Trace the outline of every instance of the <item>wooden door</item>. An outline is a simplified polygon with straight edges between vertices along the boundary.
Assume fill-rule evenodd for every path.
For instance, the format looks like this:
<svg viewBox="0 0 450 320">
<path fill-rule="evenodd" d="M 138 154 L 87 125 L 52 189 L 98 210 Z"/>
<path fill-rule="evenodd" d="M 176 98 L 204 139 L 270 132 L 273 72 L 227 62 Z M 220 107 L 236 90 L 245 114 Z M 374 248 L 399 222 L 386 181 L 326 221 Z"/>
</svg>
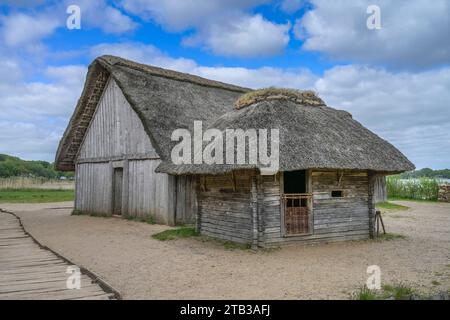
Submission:
<svg viewBox="0 0 450 320">
<path fill-rule="evenodd" d="M 123 184 L 123 168 L 114 168 L 113 187 L 113 214 L 116 215 L 121 215 L 122 213 L 122 206 Z"/>
</svg>

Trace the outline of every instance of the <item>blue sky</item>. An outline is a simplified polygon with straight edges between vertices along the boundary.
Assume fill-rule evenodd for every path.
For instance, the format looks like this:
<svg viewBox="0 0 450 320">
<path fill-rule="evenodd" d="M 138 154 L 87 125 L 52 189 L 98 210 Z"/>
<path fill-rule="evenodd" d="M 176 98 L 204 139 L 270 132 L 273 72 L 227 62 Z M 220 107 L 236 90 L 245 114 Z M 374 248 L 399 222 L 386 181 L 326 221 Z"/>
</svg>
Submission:
<svg viewBox="0 0 450 320">
<path fill-rule="evenodd" d="M 56 148 L 81 92 L 88 64 L 99 54 L 113 54 L 141 62 L 254 88 L 273 86 L 315 90 L 330 106 L 351 112 L 356 119 L 395 145 L 419 167 L 450 168 L 450 40 L 450 0 L 427 1 L 349 0 L 328 1 L 324 0 L 227 0 L 117 0 L 29 1 L 0 1 L 0 152 L 16 155 L 26 159 L 40 159 L 53 161 Z M 70 30 L 66 28 L 67 8 L 72 3 L 81 8 L 81 29 Z M 367 26 L 367 7 L 372 4 L 379 5 L 381 16 L 381 29 L 370 30 Z"/>
</svg>

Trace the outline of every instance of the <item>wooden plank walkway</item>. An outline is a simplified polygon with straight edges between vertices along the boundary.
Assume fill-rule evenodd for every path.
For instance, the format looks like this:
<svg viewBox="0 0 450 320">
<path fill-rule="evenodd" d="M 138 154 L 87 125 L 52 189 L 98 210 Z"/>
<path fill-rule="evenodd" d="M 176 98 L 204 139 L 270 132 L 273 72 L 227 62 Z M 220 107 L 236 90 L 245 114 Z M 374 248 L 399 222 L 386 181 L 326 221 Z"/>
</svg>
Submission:
<svg viewBox="0 0 450 320">
<path fill-rule="evenodd" d="M 21 224 L 19 219 L 12 214 L 0 211 L 0 300 L 13 299 L 43 299 L 48 300 L 87 299 L 104 300 L 115 299 L 116 295 L 111 292 L 107 292 L 88 275 L 82 272 L 80 289 L 68 289 L 66 283 L 71 273 L 66 273 L 68 267 L 73 265 L 46 248 L 42 248 L 32 237 L 27 234 Z"/>
</svg>

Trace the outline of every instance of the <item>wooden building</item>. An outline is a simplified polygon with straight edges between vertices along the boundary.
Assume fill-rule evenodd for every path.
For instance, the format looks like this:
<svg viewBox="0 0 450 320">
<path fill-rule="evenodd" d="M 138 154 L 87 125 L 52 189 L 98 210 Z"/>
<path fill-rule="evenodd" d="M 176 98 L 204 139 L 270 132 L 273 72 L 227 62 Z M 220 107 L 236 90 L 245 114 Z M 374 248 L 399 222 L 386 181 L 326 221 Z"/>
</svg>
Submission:
<svg viewBox="0 0 450 320">
<path fill-rule="evenodd" d="M 370 238 L 373 229 L 376 181 L 386 175 L 413 169 L 413 164 L 393 146 L 361 125 L 347 112 L 330 108 L 312 92 L 278 89 L 256 91 L 176 72 L 139 64 L 113 56 L 103 56 L 94 60 L 89 69 L 84 90 L 57 152 L 56 165 L 59 170 L 76 170 L 76 210 L 86 213 L 119 214 L 134 216 L 152 215 L 157 222 L 171 224 L 194 223 L 201 234 L 260 247 L 299 242 L 307 243 Z M 184 128 L 191 131 L 196 120 L 203 121 L 205 126 L 223 131 L 227 129 L 278 129 L 280 133 L 279 171 L 272 175 L 261 175 L 262 165 L 258 163 L 242 165 L 174 164 L 171 159 L 171 150 L 176 143 L 170 139 L 174 129 Z"/>
</svg>

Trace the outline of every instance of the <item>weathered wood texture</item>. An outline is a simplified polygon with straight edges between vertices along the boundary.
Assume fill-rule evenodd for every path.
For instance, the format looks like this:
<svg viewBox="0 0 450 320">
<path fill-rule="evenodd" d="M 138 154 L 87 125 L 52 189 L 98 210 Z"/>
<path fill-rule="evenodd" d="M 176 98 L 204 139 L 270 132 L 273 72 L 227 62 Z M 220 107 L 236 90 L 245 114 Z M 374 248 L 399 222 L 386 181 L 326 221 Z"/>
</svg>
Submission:
<svg viewBox="0 0 450 320">
<path fill-rule="evenodd" d="M 98 284 L 93 282 L 86 274 L 82 274 L 80 279 L 81 285 L 81 289 L 68 289 L 66 283 L 71 274 L 66 272 L 70 264 L 50 251 L 41 247 L 25 232 L 18 219 L 11 214 L 0 211 L 0 300 L 17 299 L 43 299 L 47 300 L 76 299 L 114 299 L 114 294 L 105 292 Z"/>
<path fill-rule="evenodd" d="M 134 155 L 143 155 L 148 154 L 154 156 L 155 151 L 152 145 L 149 137 L 145 131 L 141 121 L 129 104 L 114 80 L 110 80 L 97 107 L 95 114 L 89 127 L 77 158 L 78 162 L 87 159 L 96 159 L 101 158 L 106 159 L 115 157 L 128 158 Z"/>
<path fill-rule="evenodd" d="M 374 184 L 374 198 L 376 203 L 380 202 L 384 202 L 387 201 L 387 197 L 386 180 L 386 176 L 380 176 L 382 175 L 375 177 Z"/>
<path fill-rule="evenodd" d="M 196 177 L 192 176 L 177 176 L 175 181 L 176 185 L 176 224 L 191 224 L 195 223 L 196 215 L 197 204 L 196 189 Z"/>
<path fill-rule="evenodd" d="M 252 243 L 254 232 L 253 215 L 258 213 L 252 205 L 252 201 L 255 195 L 252 196 L 252 172 L 239 172 L 234 174 L 234 180 L 232 174 L 212 176 L 200 176 L 197 187 L 198 193 L 197 199 L 198 203 L 199 219 L 199 230 L 201 234 L 240 243 Z"/>
<path fill-rule="evenodd" d="M 161 160 L 142 160 L 134 161 L 129 161 L 128 176 L 128 208 L 125 209 L 127 215 L 141 217 L 149 215 L 154 217 L 156 222 L 161 223 L 169 223 L 169 209 L 169 201 L 174 201 L 169 196 L 169 178 L 167 174 L 155 173 L 155 169 L 159 164 Z"/>
<path fill-rule="evenodd" d="M 115 81 L 110 79 L 100 100 L 77 158 L 76 209 L 84 213 L 113 214 L 114 200 L 121 205 L 121 214 L 138 217 L 151 216 L 159 223 L 174 224 L 176 214 L 178 223 L 192 223 L 195 219 L 195 204 L 196 206 L 194 179 L 189 177 L 176 179 L 170 178 L 167 174 L 155 173 L 155 169 L 161 162 L 138 116 L 128 103 Z M 122 201 L 114 197 L 114 168 L 123 168 Z"/>
<path fill-rule="evenodd" d="M 284 237 L 280 206 L 280 182 L 272 177 L 264 177 L 263 183 L 264 197 L 265 245 L 273 245 L 285 243 L 304 242 L 309 243 L 347 240 L 364 239 L 369 237 L 368 179 L 367 173 L 363 171 L 313 171 L 311 175 L 311 191 L 313 195 L 313 230 L 312 235 Z M 344 198 L 331 198 L 331 190 L 343 190 Z"/>
<path fill-rule="evenodd" d="M 110 163 L 85 163 L 77 165 L 76 174 L 76 194 L 75 209 L 81 212 L 87 213 L 106 214 L 111 214 L 113 209 L 112 196 L 112 169 Z"/>
<path fill-rule="evenodd" d="M 199 227 L 202 234 L 237 242 L 250 243 L 254 246 L 270 246 L 300 242 L 305 243 L 328 242 L 347 240 L 367 239 L 369 235 L 369 179 L 366 171 L 316 171 L 312 170 L 310 181 L 310 190 L 313 195 L 312 230 L 311 234 L 299 236 L 285 236 L 281 204 L 281 180 L 279 176 L 256 176 L 251 171 L 234 174 L 236 181 L 235 189 L 232 175 L 204 176 L 199 178 L 198 193 Z M 332 198 L 330 192 L 334 190 L 342 190 L 343 198 Z"/>
</svg>

